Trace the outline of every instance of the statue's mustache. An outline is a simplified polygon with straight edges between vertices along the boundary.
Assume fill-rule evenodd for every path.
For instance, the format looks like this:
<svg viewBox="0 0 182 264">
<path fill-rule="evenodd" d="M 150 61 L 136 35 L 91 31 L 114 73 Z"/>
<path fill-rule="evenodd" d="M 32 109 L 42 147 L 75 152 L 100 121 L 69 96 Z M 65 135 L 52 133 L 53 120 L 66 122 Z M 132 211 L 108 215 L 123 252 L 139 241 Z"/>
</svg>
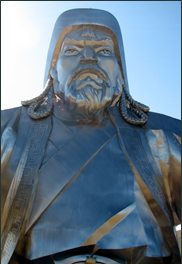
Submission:
<svg viewBox="0 0 182 264">
<path fill-rule="evenodd" d="M 73 80 L 76 80 L 83 74 L 89 73 L 94 74 L 101 78 L 105 81 L 108 82 L 108 78 L 106 73 L 97 65 L 91 64 L 83 64 L 85 65 L 80 65 L 75 69 L 73 74 L 70 77 L 67 83 L 68 86 Z"/>
</svg>

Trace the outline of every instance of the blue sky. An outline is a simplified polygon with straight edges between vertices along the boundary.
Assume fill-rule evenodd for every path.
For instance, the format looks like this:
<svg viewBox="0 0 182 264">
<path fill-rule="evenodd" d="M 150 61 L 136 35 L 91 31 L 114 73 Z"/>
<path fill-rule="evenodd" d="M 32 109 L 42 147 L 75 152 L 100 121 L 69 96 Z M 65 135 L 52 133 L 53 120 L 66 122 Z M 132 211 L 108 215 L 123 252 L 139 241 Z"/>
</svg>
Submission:
<svg viewBox="0 0 182 264">
<path fill-rule="evenodd" d="M 46 58 L 53 27 L 58 16 L 63 12 L 69 9 L 76 8 L 96 8 L 108 11 L 114 15 L 120 24 L 124 44 L 126 64 L 130 91 L 133 98 L 149 106 L 151 111 L 165 114 L 180 119 L 181 117 L 181 1 L 19 1 L 1 1 L 1 50 L 2 54 L 1 63 L 1 108 L 4 109 L 19 106 L 21 101 L 37 96 L 42 92 Z"/>
</svg>

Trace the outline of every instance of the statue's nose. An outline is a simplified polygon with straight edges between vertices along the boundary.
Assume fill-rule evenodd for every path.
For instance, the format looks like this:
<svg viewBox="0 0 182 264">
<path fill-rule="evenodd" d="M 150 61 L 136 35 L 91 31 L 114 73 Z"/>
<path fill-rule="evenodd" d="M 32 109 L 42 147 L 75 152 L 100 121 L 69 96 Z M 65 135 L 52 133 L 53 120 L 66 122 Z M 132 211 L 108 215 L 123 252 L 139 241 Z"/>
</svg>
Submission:
<svg viewBox="0 0 182 264">
<path fill-rule="evenodd" d="M 88 45 L 89 46 L 86 46 L 84 50 L 83 55 L 80 59 L 80 63 L 84 64 L 86 63 L 91 64 L 89 63 L 93 64 L 97 64 L 98 63 L 98 59 L 95 57 L 94 56 L 93 52 L 92 47 Z"/>
</svg>

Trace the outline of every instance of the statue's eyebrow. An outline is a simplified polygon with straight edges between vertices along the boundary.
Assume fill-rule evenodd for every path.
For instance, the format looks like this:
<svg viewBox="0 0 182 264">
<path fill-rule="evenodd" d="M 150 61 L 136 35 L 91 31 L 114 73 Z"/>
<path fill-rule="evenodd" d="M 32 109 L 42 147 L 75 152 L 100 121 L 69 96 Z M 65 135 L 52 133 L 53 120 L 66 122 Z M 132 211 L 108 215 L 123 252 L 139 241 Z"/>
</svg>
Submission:
<svg viewBox="0 0 182 264">
<path fill-rule="evenodd" d="M 110 45 L 113 47 L 114 47 L 114 44 L 111 38 L 108 37 L 104 39 L 98 40 L 92 40 L 94 39 L 88 40 L 76 40 L 72 38 L 68 37 L 66 37 L 62 45 L 61 50 L 63 50 L 65 46 L 69 44 L 69 45 L 73 45 L 79 47 L 79 48 L 83 48 L 85 46 L 85 42 L 89 42 L 90 45 L 91 43 L 93 47 L 96 48 L 103 46 Z"/>
<path fill-rule="evenodd" d="M 110 45 L 113 47 L 114 47 L 114 44 L 111 38 L 107 38 L 105 39 L 99 40 L 97 41 L 93 40 L 92 43 L 93 47 L 96 48 L 103 46 Z"/>
<path fill-rule="evenodd" d="M 79 41 L 69 37 L 65 38 L 65 39 L 62 45 L 61 50 L 63 50 L 66 45 L 70 44 L 76 46 L 80 48 L 83 48 L 84 46 L 84 40 Z"/>
</svg>

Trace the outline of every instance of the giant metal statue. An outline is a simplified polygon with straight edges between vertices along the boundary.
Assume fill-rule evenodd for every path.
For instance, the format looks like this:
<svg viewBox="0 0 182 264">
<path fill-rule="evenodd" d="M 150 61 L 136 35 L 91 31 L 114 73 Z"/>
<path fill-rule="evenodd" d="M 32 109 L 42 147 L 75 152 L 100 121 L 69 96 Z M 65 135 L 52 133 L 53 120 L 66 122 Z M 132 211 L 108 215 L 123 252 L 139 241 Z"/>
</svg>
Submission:
<svg viewBox="0 0 182 264">
<path fill-rule="evenodd" d="M 41 95 L 31 100 L 23 101 L 22 106 L 2 111 L 1 183 L 2 187 L 1 210 L 1 248 L 2 264 L 28 263 L 43 264 L 99 263 L 103 264 L 132 263 L 180 263 L 180 255 L 174 226 L 180 223 L 180 121 L 164 115 L 150 112 L 148 107 L 134 100 L 130 94 L 127 77 L 123 45 L 120 29 L 117 21 L 109 12 L 92 9 L 76 9 L 65 12 L 59 16 L 54 27 L 47 58 L 44 83 L 45 89 Z"/>
</svg>

